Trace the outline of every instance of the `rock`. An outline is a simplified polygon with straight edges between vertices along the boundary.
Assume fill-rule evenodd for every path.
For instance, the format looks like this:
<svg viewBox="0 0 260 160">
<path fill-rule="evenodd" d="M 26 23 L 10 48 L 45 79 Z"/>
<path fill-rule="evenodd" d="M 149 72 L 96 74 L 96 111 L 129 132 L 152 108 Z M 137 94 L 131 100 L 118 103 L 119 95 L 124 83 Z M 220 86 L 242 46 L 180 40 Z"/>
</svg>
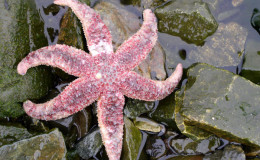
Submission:
<svg viewBox="0 0 260 160">
<path fill-rule="evenodd" d="M 238 24 L 233 22 L 226 24 L 220 23 L 218 28 L 216 32 L 212 36 L 208 38 L 204 45 L 195 47 L 194 45 L 189 45 L 182 41 L 178 38 L 163 33 L 159 34 L 159 39 L 160 43 L 165 51 L 166 55 L 166 60 L 167 72 L 169 76 L 174 70 L 178 63 L 182 63 L 183 67 L 186 68 L 190 67 L 192 64 L 200 62 L 203 63 L 207 63 L 214 66 L 223 68 L 224 67 L 229 67 L 230 69 L 234 69 L 234 73 L 236 70 L 238 65 L 242 64 L 243 53 L 245 48 L 245 44 L 247 35 L 247 30 Z"/>
<path fill-rule="evenodd" d="M 246 159 L 243 149 L 239 146 L 234 145 L 230 144 L 232 145 L 228 145 L 223 149 L 225 150 L 221 151 L 220 150 L 210 155 L 206 155 L 203 159 L 204 160 L 246 160 Z"/>
<path fill-rule="evenodd" d="M 202 140 L 198 141 L 193 141 L 193 140 L 189 138 L 181 139 L 174 139 L 171 141 L 171 145 L 174 149 L 176 151 L 180 154 L 189 155 L 196 155 L 205 154 L 216 150 L 216 148 L 220 146 L 220 140 L 216 136 L 212 136 L 207 139 Z"/>
<path fill-rule="evenodd" d="M 1 159 L 9 160 L 14 159 L 24 159 L 28 160 L 41 159 L 65 159 L 66 152 L 66 148 L 64 140 L 62 134 L 56 129 L 48 134 L 44 134 L 27 139 L 22 140 L 9 145 L 5 145 L 1 147 L 0 146 L 0 151 Z"/>
<path fill-rule="evenodd" d="M 140 155 L 139 153 L 142 148 L 140 148 L 142 140 L 142 135 L 139 129 L 136 127 L 134 125 L 128 118 L 124 117 L 124 125 L 125 123 L 124 130 L 123 147 L 123 151 L 121 157 L 121 159 L 128 160 L 132 160 L 141 159 L 143 158 L 139 157 Z"/>
<path fill-rule="evenodd" d="M 160 32 L 167 33 L 179 37 L 183 40 L 189 43 L 193 43 L 199 45 L 203 44 L 205 39 L 216 31 L 218 26 L 217 22 L 211 14 L 209 9 L 207 3 L 201 2 L 201 0 L 177 0 L 169 3 L 164 6 L 160 7 L 155 10 L 156 15 L 158 19 L 158 28 Z"/>
<path fill-rule="evenodd" d="M 146 143 L 146 153 L 153 159 L 158 159 L 166 154 L 166 147 L 164 142 L 161 138 L 156 136 L 151 136 L 153 137 L 149 137 Z"/>
<path fill-rule="evenodd" d="M 197 127 L 197 126 L 186 124 L 188 123 L 185 123 L 186 118 L 181 115 L 180 112 L 180 107 L 177 106 L 181 106 L 183 102 L 183 100 L 180 95 L 183 91 L 177 91 L 176 94 L 175 101 L 176 99 L 176 104 L 174 104 L 178 107 L 175 107 L 175 121 L 178 127 L 181 132 L 181 133 L 190 138 L 194 141 L 200 141 L 208 138 L 212 136 L 213 136 L 213 134 Z"/>
<path fill-rule="evenodd" d="M 216 68 L 206 64 L 197 64 L 189 69 L 188 74 L 188 81 L 183 92 L 177 100 L 183 100 L 174 107 L 179 107 L 179 112 L 181 116 L 185 117 L 184 122 L 188 124 L 193 125 L 205 130 L 213 133 L 218 136 L 228 140 L 238 142 L 246 145 L 260 147 L 260 136 L 258 123 L 260 119 L 259 115 L 259 107 L 260 101 L 259 97 L 260 93 L 260 87 L 245 79 L 228 71 Z"/>
<path fill-rule="evenodd" d="M 34 135 L 30 133 L 29 133 L 26 128 L 23 127 L 19 124 L 13 125 L 15 124 L 8 124 L 10 125 L 4 124 L 6 125 L 0 125 L 0 146 L 6 145 L 21 140 L 32 137 Z"/>
<path fill-rule="evenodd" d="M 253 40 L 248 40 L 247 43 L 245 52 L 245 56 L 243 65 L 241 75 L 242 76 L 248 79 L 257 84 L 260 84 L 260 50 L 259 41 Z"/>
<path fill-rule="evenodd" d="M 188 55 L 187 58 L 193 60 L 194 63 L 197 62 L 207 63 L 214 66 L 218 67 L 231 66 L 237 66 L 241 63 L 243 56 L 244 47 L 247 35 L 247 30 L 238 24 L 236 23 L 230 22 L 232 23 L 224 24 L 220 23 L 218 29 L 215 34 L 208 39 L 204 46 L 203 46 L 191 51 Z"/>
<path fill-rule="evenodd" d="M 174 104 L 174 94 L 172 94 L 160 101 L 155 111 L 148 115 L 152 118 L 152 119 L 156 121 L 167 125 L 167 128 L 172 130 L 176 130 L 179 128 L 176 126 L 174 110 L 175 109 Z"/>
<path fill-rule="evenodd" d="M 96 129 L 86 135 L 85 137 L 76 144 L 76 151 L 80 156 L 81 158 L 85 159 L 89 159 L 91 157 L 95 156 L 99 151 L 103 145 L 101 137 L 100 130 L 98 129 Z"/>
<path fill-rule="evenodd" d="M 152 132 L 160 132 L 162 129 L 162 125 L 161 125 L 158 123 L 148 118 L 142 117 L 136 117 L 134 120 L 134 125 L 141 130 Z"/>
<path fill-rule="evenodd" d="M 142 114 L 152 111 L 154 107 L 154 102 L 148 102 L 140 100 L 134 99 L 127 99 L 127 101 L 124 108 L 124 113 L 127 117 L 132 118 L 132 119 L 137 117 L 141 115 Z"/>
<path fill-rule="evenodd" d="M 113 42 L 114 51 L 126 40 L 140 29 L 141 25 L 140 21 L 137 15 L 134 14 L 128 11 L 124 7 L 116 5 L 112 3 L 106 2 L 99 2 L 94 8 L 100 15 L 105 24 L 107 25 L 109 29 L 112 36 Z M 138 73 L 148 78 L 152 78 L 156 79 L 163 80 L 166 78 L 166 74 L 164 66 L 165 58 L 165 54 L 162 48 L 158 42 L 157 43 L 151 52 L 147 57 L 135 70 Z"/>
<path fill-rule="evenodd" d="M 20 103 L 28 99 L 38 99 L 46 95 L 52 83 L 50 70 L 42 66 L 30 69 L 25 76 L 18 75 L 16 68 L 18 64 L 29 52 L 48 45 L 48 42 L 44 34 L 44 26 L 36 6 L 35 2 L 18 0 L 1 0 L 0 3 L 0 39 L 0 75 L 1 73 L 0 82 L 0 117 L 17 117 L 24 113 Z"/>
<path fill-rule="evenodd" d="M 256 7 L 253 11 L 253 13 L 251 19 L 251 24 L 254 29 L 260 34 L 260 12 Z"/>
</svg>

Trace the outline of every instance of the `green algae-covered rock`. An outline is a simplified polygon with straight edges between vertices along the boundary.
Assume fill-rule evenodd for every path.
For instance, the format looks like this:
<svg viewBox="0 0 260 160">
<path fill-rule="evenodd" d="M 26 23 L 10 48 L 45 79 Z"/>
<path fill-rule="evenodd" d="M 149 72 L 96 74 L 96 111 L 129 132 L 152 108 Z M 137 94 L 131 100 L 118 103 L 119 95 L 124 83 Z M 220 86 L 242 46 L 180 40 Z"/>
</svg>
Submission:
<svg viewBox="0 0 260 160">
<path fill-rule="evenodd" d="M 242 76 L 250 80 L 255 83 L 260 84 L 260 48 L 260 42 L 255 40 L 251 40 L 247 42 L 245 53 L 245 59 L 244 61 L 242 70 L 241 75 Z"/>
<path fill-rule="evenodd" d="M 213 134 L 202 129 L 197 127 L 197 126 L 187 124 L 186 122 L 185 124 L 185 117 L 184 117 L 179 113 L 180 111 L 180 107 L 178 106 L 181 106 L 183 102 L 182 95 L 180 94 L 183 94 L 183 90 L 176 92 L 176 98 L 175 96 L 176 101 L 175 114 L 175 121 L 178 127 L 182 134 L 183 134 L 190 138 L 194 141 L 200 141 L 208 138 L 213 135 Z"/>
<path fill-rule="evenodd" d="M 0 146 L 7 145 L 5 144 L 10 144 L 17 141 L 24 139 L 29 138 L 33 136 L 33 134 L 29 133 L 26 128 L 25 128 L 18 124 L 17 125 L 11 124 L 6 124 L 4 125 L 0 125 Z"/>
<path fill-rule="evenodd" d="M 189 155 L 194 155 L 205 154 L 216 150 L 216 148 L 220 146 L 220 140 L 216 136 L 212 136 L 207 139 L 202 140 L 198 141 L 193 141 L 193 140 L 189 138 L 181 139 L 174 139 L 171 141 L 171 145 L 174 149 L 176 151 L 180 154 Z"/>
<path fill-rule="evenodd" d="M 151 112 L 154 107 L 154 103 L 152 102 L 148 102 L 140 100 L 134 99 L 128 99 L 125 105 L 124 109 L 124 113 L 127 117 L 131 118 L 135 118 L 139 116 L 144 113 Z"/>
<path fill-rule="evenodd" d="M 1 73 L 0 82 L 0 117 L 16 117 L 24 113 L 20 103 L 28 99 L 37 99 L 42 97 L 47 94 L 48 91 L 51 84 L 51 74 L 44 66 L 29 69 L 25 76 L 18 75 L 16 69 L 18 64 L 29 52 L 48 45 L 46 37 L 44 35 L 44 25 L 40 17 L 39 13 L 33 0 L 0 0 L 0 75 Z"/>
<path fill-rule="evenodd" d="M 27 139 L 22 140 L 9 145 L 5 145 L 1 147 L 0 146 L 0 151 L 1 159 L 7 160 L 20 159 L 32 160 L 39 159 L 61 159 L 65 158 L 66 152 L 66 148 L 64 140 L 62 135 L 57 129 L 49 133 L 37 136 Z"/>
<path fill-rule="evenodd" d="M 149 114 L 152 119 L 158 122 L 160 122 L 167 125 L 167 128 L 170 129 L 175 130 L 179 128 L 176 125 L 175 121 L 174 108 L 175 110 L 174 103 L 174 94 L 172 94 L 170 95 L 164 99 L 160 101 L 155 111 L 150 114 Z"/>
<path fill-rule="evenodd" d="M 148 118 L 142 117 L 136 117 L 134 120 L 134 125 L 141 130 L 143 130 L 153 132 L 160 132 L 162 129 L 162 125 L 161 125 L 158 123 Z"/>
<path fill-rule="evenodd" d="M 76 151 L 80 156 L 81 157 L 85 159 L 89 159 L 91 157 L 96 155 L 99 151 L 103 145 L 101 137 L 100 131 L 99 129 L 95 129 L 85 137 L 78 143 L 76 145 Z"/>
<path fill-rule="evenodd" d="M 230 144 L 230 145 L 225 146 L 224 150 L 219 150 L 210 155 L 206 155 L 203 159 L 204 160 L 245 160 L 246 158 L 246 157 L 242 148 L 241 147 L 241 146 L 234 145 Z"/>
<path fill-rule="evenodd" d="M 139 152 L 141 145 L 142 139 L 142 135 L 139 129 L 136 127 L 134 125 L 127 117 L 124 117 L 124 130 L 123 147 L 123 151 L 121 157 L 122 159 L 127 160 L 135 160 L 141 158 L 139 159 L 144 159 L 143 154 L 139 154 Z"/>
<path fill-rule="evenodd" d="M 217 22 L 211 14 L 208 7 L 207 3 L 202 2 L 199 0 L 177 0 L 171 2 L 165 6 L 157 8 L 155 11 L 157 17 L 159 21 L 158 26 L 159 31 L 162 32 L 177 36 L 189 43 L 199 44 L 203 44 L 204 40 L 215 32 L 218 26 Z"/>
<path fill-rule="evenodd" d="M 175 106 L 179 108 L 179 114 L 185 118 L 183 119 L 185 123 L 196 126 L 207 131 L 211 132 L 220 137 L 233 141 L 252 146 L 260 147 L 260 128 L 258 124 L 260 118 L 258 115 L 260 111 L 259 109 L 260 101 L 260 87 L 245 79 L 226 70 L 218 69 L 212 66 L 205 64 L 197 64 L 188 70 L 188 80 L 182 95 L 176 100 L 183 100 Z"/>
</svg>

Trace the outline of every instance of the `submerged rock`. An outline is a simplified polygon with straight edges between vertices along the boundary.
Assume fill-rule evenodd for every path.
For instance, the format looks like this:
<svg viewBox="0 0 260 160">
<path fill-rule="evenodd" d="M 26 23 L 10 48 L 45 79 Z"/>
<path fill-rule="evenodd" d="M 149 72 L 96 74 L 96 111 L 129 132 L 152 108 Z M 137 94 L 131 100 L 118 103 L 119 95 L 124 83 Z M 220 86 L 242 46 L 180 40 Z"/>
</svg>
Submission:
<svg viewBox="0 0 260 160">
<path fill-rule="evenodd" d="M 259 41 L 251 40 L 249 41 L 248 41 L 246 46 L 244 62 L 243 65 L 241 75 L 242 76 L 248 79 L 257 84 L 260 84 L 260 50 Z"/>
<path fill-rule="evenodd" d="M 24 113 L 20 103 L 28 99 L 38 99 L 46 95 L 52 83 L 51 80 L 51 72 L 47 68 L 42 66 L 30 69 L 25 76 L 18 75 L 16 68 L 18 64 L 29 52 L 48 45 L 48 42 L 44 34 L 44 26 L 34 1 L 24 0 L 0 0 L 0 48 L 0 96 L 0 117 L 17 117 Z"/>
<path fill-rule="evenodd" d="M 251 19 L 251 24 L 254 29 L 260 34 L 260 12 L 256 7 L 253 11 L 253 13 Z"/>
<path fill-rule="evenodd" d="M 189 43 L 193 43 L 199 45 L 203 44 L 205 39 L 216 31 L 218 26 L 217 22 L 211 14 L 209 9 L 207 3 L 205 3 L 200 0 L 177 0 L 169 3 L 162 7 L 156 8 L 155 12 L 159 22 L 158 24 L 158 28 L 160 32 L 168 33 L 172 35 L 180 37 L 183 40 Z"/>
<path fill-rule="evenodd" d="M 226 70 L 218 69 L 212 66 L 205 64 L 197 64 L 188 70 L 188 81 L 183 91 L 179 96 L 178 100 L 182 101 L 175 106 L 179 108 L 179 114 L 185 118 L 183 119 L 185 123 L 196 126 L 207 131 L 211 132 L 220 137 L 247 145 L 260 147 L 260 128 L 258 124 L 260 117 L 259 107 L 260 101 L 259 94 L 260 96 L 260 87 L 245 79 Z"/>
<path fill-rule="evenodd" d="M 98 129 L 96 129 L 89 133 L 88 133 L 86 137 L 85 137 L 76 144 L 76 151 L 80 156 L 81 158 L 85 159 L 89 159 L 91 157 L 95 156 L 99 151 L 103 145 L 101 137 L 100 130 Z"/>
<path fill-rule="evenodd" d="M 240 146 L 234 145 L 230 144 L 232 145 L 228 145 L 224 148 L 223 152 L 222 150 L 218 150 L 218 151 L 210 155 L 206 155 L 203 159 L 204 160 L 246 160 L 246 157 L 243 150 Z"/>
<path fill-rule="evenodd" d="M 153 137 L 149 137 L 146 143 L 146 153 L 153 159 L 157 159 L 161 157 L 166 154 L 167 148 L 166 150 L 166 146 L 164 142 L 161 138 L 156 136 L 151 136 Z"/>
<path fill-rule="evenodd" d="M 216 148 L 220 146 L 220 140 L 216 136 L 212 136 L 207 139 L 202 140 L 198 141 L 193 141 L 193 140 L 189 138 L 181 139 L 174 139 L 171 141 L 171 145 L 174 149 L 176 151 L 180 154 L 189 155 L 196 155 L 205 154 L 216 150 Z"/>
<path fill-rule="evenodd" d="M 174 70 L 175 66 L 179 63 L 182 63 L 184 68 L 188 68 L 193 64 L 198 62 L 205 63 L 218 67 L 228 67 L 236 71 L 238 65 L 242 63 L 244 48 L 245 50 L 245 44 L 248 32 L 245 28 L 234 22 L 231 22 L 227 24 L 220 23 L 218 28 L 216 32 L 211 36 L 207 38 L 207 40 L 203 46 L 199 46 L 189 45 L 177 38 L 163 33 L 159 34 L 159 40 L 166 54 L 166 61 L 167 71 L 170 75 Z"/>
<path fill-rule="evenodd" d="M 33 137 L 29 139 L 25 139 L 14 143 L 9 145 L 5 145 L 1 147 L 0 146 L 0 151 L 1 159 L 9 160 L 14 159 L 24 159 L 28 160 L 43 159 L 65 159 L 66 152 L 66 148 L 64 140 L 62 135 L 56 128 L 55 130 L 47 134 L 45 134 Z"/>
<path fill-rule="evenodd" d="M 215 34 L 208 39 L 204 46 L 200 47 L 196 47 L 198 48 L 188 53 L 188 59 L 193 60 L 193 62 L 199 62 L 211 64 L 211 65 L 219 67 L 230 66 L 237 66 L 241 63 L 243 56 L 244 47 L 246 40 L 247 34 L 247 30 L 238 24 L 236 23 L 231 22 L 231 23 L 226 24 L 220 23 L 218 29 Z"/>
</svg>

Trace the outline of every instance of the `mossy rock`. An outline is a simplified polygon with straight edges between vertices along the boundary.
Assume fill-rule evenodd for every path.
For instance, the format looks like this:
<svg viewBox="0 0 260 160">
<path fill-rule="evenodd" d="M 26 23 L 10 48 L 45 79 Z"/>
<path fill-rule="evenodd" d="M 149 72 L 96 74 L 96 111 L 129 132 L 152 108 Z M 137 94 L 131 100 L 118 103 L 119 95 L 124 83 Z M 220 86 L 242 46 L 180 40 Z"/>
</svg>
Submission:
<svg viewBox="0 0 260 160">
<path fill-rule="evenodd" d="M 0 117 L 17 117 L 24 113 L 20 103 L 28 99 L 38 99 L 46 95 L 52 83 L 50 70 L 46 67 L 42 66 L 30 69 L 25 76 L 18 75 L 17 70 L 16 72 L 17 65 L 28 53 L 49 44 L 44 34 L 44 23 L 42 22 L 34 0 L 1 0 L 0 5 L 0 40 L 0 72 L 1 76 L 0 81 Z"/>
<path fill-rule="evenodd" d="M 197 127 L 229 140 L 251 146 L 260 147 L 260 128 L 258 124 L 260 117 L 258 116 L 260 111 L 259 109 L 260 99 L 259 97 L 260 93 L 260 86 L 257 85 L 241 77 L 223 69 L 218 69 L 212 66 L 205 64 L 198 64 L 188 69 L 188 81 L 183 92 L 177 100 L 182 100 L 178 103 L 179 113 L 182 117 L 186 117 L 182 120 L 189 125 L 193 125 Z"/>
</svg>

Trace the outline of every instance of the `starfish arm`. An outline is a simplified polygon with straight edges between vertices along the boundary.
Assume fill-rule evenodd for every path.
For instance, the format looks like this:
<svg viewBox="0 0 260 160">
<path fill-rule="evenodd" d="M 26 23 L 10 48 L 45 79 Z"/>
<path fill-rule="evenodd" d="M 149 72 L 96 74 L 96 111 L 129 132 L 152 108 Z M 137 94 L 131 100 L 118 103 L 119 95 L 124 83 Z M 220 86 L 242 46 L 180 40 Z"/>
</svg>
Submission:
<svg viewBox="0 0 260 160">
<path fill-rule="evenodd" d="M 77 79 L 67 86 L 62 93 L 53 99 L 45 103 L 41 104 L 35 104 L 32 102 L 28 100 L 23 104 L 24 109 L 27 114 L 32 117 L 37 119 L 48 120 L 54 120 L 63 118 L 73 114 L 81 110 L 92 103 L 99 97 L 100 93 L 100 89 L 99 82 L 95 79 L 88 79 L 87 77 L 83 77 Z"/>
<path fill-rule="evenodd" d="M 110 160 L 119 160 L 122 148 L 123 126 L 123 115 L 124 97 L 122 93 L 118 92 L 113 92 L 111 93 L 107 93 L 103 95 L 102 94 L 100 98 L 98 101 L 98 121 L 102 137 L 102 139 L 106 149 L 106 151 Z"/>
<path fill-rule="evenodd" d="M 155 15 L 153 14 L 151 10 L 147 9 L 146 9 L 143 14 L 144 18 L 144 21 L 142 26 L 140 30 L 126 41 L 117 49 L 115 57 L 115 62 L 117 65 L 119 70 L 129 70 L 129 71 L 133 69 L 142 61 L 143 61 L 155 45 L 157 38 L 157 24 Z"/>
<path fill-rule="evenodd" d="M 174 72 L 169 78 L 164 81 L 156 81 L 145 78 L 141 76 L 134 72 L 129 72 L 125 74 L 120 87 L 123 94 L 131 98 L 144 100 L 147 101 L 151 101 L 160 100 L 164 98 L 172 92 L 177 85 L 181 79 L 182 75 L 182 65 L 178 64 Z"/>
<path fill-rule="evenodd" d="M 93 56 L 100 54 L 104 52 L 107 54 L 109 54 L 113 53 L 112 38 L 112 37 L 108 28 L 103 22 L 101 19 L 100 15 L 99 15 L 91 8 L 85 4 L 81 3 L 76 0 L 54 0 L 54 3 L 58 5 L 69 6 L 77 16 L 80 20 L 82 24 L 84 33 L 87 40 L 88 48 L 90 52 Z"/>
<path fill-rule="evenodd" d="M 18 73 L 22 75 L 26 74 L 27 70 L 32 67 L 34 67 L 40 65 L 51 65 L 51 66 L 60 68 L 66 72 L 70 74 L 75 76 L 80 77 L 87 74 L 91 74 L 95 67 L 94 61 L 92 57 L 85 52 L 76 48 L 65 45 L 61 45 L 57 44 L 58 45 L 49 46 L 39 49 L 28 54 L 18 65 L 17 69 Z"/>
</svg>

